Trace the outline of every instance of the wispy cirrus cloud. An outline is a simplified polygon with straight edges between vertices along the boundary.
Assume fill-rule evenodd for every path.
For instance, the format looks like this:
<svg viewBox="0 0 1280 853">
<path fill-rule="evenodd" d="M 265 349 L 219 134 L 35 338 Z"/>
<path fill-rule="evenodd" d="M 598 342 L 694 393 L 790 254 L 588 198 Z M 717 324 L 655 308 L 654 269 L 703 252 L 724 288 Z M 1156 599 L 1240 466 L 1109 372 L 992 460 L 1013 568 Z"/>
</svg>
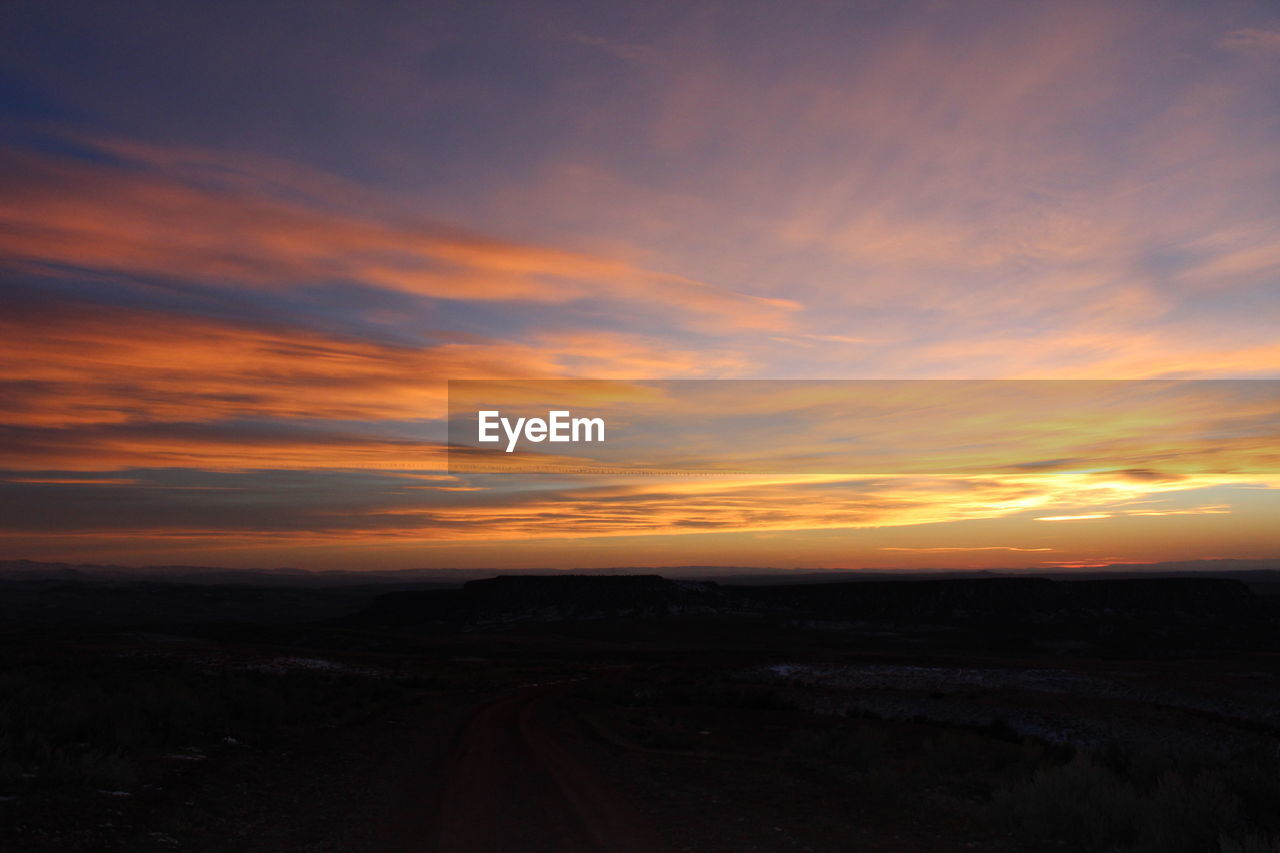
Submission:
<svg viewBox="0 0 1280 853">
<path fill-rule="evenodd" d="M 918 553 L 953 553 L 995 551 L 1024 552 L 1042 552 L 1056 550 L 1052 548 L 1033 548 L 1010 546 L 954 546 L 932 547 L 906 547 L 884 546 L 879 550 Z"/>
<path fill-rule="evenodd" d="M 1108 456 L 1123 471 L 1073 473 L 1052 431 L 1104 441 L 1082 420 L 1027 431 L 1012 473 L 941 480 L 641 482 L 443 479 L 439 427 L 446 378 L 867 377 L 1111 378 L 1280 376 L 1275 289 L 1280 167 L 1274 111 L 1275 12 L 1247 0 L 1232 11 L 1087 1 L 1070 4 L 785 4 L 610 7 L 435 9 L 316 7 L 301 31 L 294 15 L 255 12 L 252 28 L 196 4 L 163 3 L 125 14 L 69 3 L 14 18 L 5 68 L 22 97 L 1 107 L 11 145 L 0 154 L 0 246 L 6 290 L 0 321 L 0 462 L 7 474 L 6 536 L 44 535 L 39 554 L 99 546 L 295 549 L 311 544 L 355 555 L 393 541 L 411 566 L 457 543 L 506 564 L 537 548 L 599 546 L 595 563 L 617 565 L 645 546 L 657 562 L 756 553 L 757 535 L 773 537 L 775 563 L 856 553 L 892 560 L 1014 560 L 1049 547 L 1065 566 L 1172 553 L 1218 553 L 1194 534 L 1205 524 L 1261 552 L 1270 518 L 1214 497 L 1171 497 L 1240 484 L 1268 450 L 1213 433 L 1166 445 L 1166 460 Z M 1233 463 L 1221 478 L 1181 476 L 1172 459 L 1190 449 Z M 1104 516 L 1097 524 L 1033 524 L 1033 518 Z M 1165 438 L 1177 412 L 1140 427 Z M 1087 527 L 1110 538 L 1087 553 Z M 711 394 L 691 409 L 715 415 Z"/>
<path fill-rule="evenodd" d="M 1226 33 L 1221 40 L 1221 44 L 1228 49 L 1245 52 L 1252 52 L 1256 51 L 1280 55 L 1280 28 L 1241 28 Z"/>
<path fill-rule="evenodd" d="M 411 504 L 370 508 L 363 516 L 366 530 L 384 529 L 429 540 L 585 538 L 757 531 L 858 530 L 1003 519 L 1038 511 L 1114 504 L 1201 488 L 1256 482 L 1258 478 L 1195 477 L 1179 483 L 1100 482 L 1084 474 L 1056 474 L 1010 478 L 975 477 L 850 479 L 841 477 L 645 478 L 653 482 L 594 485 L 589 483 L 533 490 L 516 495 L 475 494 L 474 499 L 424 506 Z M 1131 514 L 1123 511 L 1065 514 L 1036 520 L 1100 519 Z"/>
<path fill-rule="evenodd" d="M 620 377 L 743 369 L 743 363 L 729 354 L 711 358 L 695 350 L 682 350 L 645 336 L 581 329 L 539 333 L 522 342 L 443 334 L 444 342 L 425 346 L 394 345 L 279 324 L 240 322 L 136 308 L 121 308 L 62 301 L 12 302 L 0 320 L 0 385 L 6 400 L 0 424 L 56 428 L 76 425 L 169 422 L 189 423 L 258 418 L 364 421 L 439 419 L 445 417 L 445 378 L 556 378 L 578 374 Z"/>
<path fill-rule="evenodd" d="M 1124 505 L 1155 496 L 1173 500 L 1183 493 L 1232 484 L 1220 478 L 1199 478 L 1180 484 L 1095 483 L 1085 476 L 1059 474 L 1016 478 L 867 478 L 803 477 L 743 478 L 647 478 L 642 482 L 620 480 L 611 484 L 548 482 L 520 491 L 493 490 L 466 476 L 433 483 L 430 491 L 417 490 L 412 479 L 387 480 L 387 470 L 368 466 L 368 482 L 351 484 L 343 495 L 328 489 L 294 490 L 291 501 L 272 500 L 278 486 L 243 475 L 227 484 L 243 496 L 209 504 L 210 514 L 201 516 L 199 505 L 170 506 L 143 516 L 134 510 L 82 518 L 69 528 L 64 519 L 51 527 L 86 534 L 127 526 L 147 535 L 169 525 L 175 534 L 219 528 L 228 536 L 276 534 L 283 541 L 329 541 L 356 545 L 387 541 L 437 543 L 674 537 L 755 532 L 792 533 L 810 531 L 882 532 L 892 537 L 875 551 L 945 555 L 972 552 L 1061 552 L 1071 557 L 1085 547 L 1071 539 L 1046 542 L 1027 525 L 1001 528 L 1004 535 L 1019 537 L 1009 544 L 903 546 L 896 530 L 932 525 L 1009 523 L 1024 518 L 1047 521 L 1106 520 L 1118 530 L 1163 523 L 1155 515 L 1231 515 L 1220 506 L 1131 512 Z M 23 521 L 34 512 L 29 506 L 16 513 L 6 527 L 12 536 L 51 525 L 38 510 L 39 526 Z M 288 469 L 290 450 L 284 449 L 275 470 Z M 257 445 L 268 460 L 278 448 Z M 214 467 L 218 460 L 206 457 L 202 467 Z M 360 461 L 353 456 L 345 459 L 355 469 Z M 259 503 L 246 501 L 245 495 L 259 495 Z M 1079 507 L 1106 507 L 1082 513 Z M 306 454 L 305 444 L 291 452 Z"/>
<path fill-rule="evenodd" d="M 436 299 L 488 302 L 564 303 L 583 300 L 636 302 L 681 325 L 710 330 L 785 329 L 799 304 L 786 298 L 752 296 L 675 274 L 643 269 L 622 260 L 504 241 L 451 229 L 388 209 L 340 210 L 282 191 L 277 182 L 252 182 L 252 173 L 217 168 L 208 158 L 142 157 L 155 149 L 117 145 L 112 153 L 134 157 L 117 163 L 59 157 L 12 149 L 0 151 L 0 174 L 5 174 L 5 192 L 0 204 L 0 252 L 12 263 L 66 266 L 183 281 L 198 281 L 247 288 L 292 288 L 338 281 Z M 330 203 L 334 188 L 323 186 Z"/>
<path fill-rule="evenodd" d="M 241 423 L 214 425 L 159 422 L 154 424 L 73 426 L 61 429 L 0 427 L 4 447 L 0 452 L 0 466 L 10 471 L 116 472 L 142 468 L 208 471 L 295 470 L 300 471 L 357 470 L 393 472 L 442 470 L 446 463 L 445 446 L 437 439 L 383 438 L 355 429 L 293 429 Z"/>
</svg>

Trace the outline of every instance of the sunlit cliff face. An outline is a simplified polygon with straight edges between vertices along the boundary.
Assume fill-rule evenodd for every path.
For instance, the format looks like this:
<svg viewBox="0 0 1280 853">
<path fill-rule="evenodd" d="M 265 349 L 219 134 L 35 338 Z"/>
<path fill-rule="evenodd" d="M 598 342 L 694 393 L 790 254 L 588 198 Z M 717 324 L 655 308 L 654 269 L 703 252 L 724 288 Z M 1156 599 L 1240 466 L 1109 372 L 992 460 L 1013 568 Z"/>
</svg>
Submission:
<svg viewBox="0 0 1280 853">
<path fill-rule="evenodd" d="M 1103 464 L 1020 469 L 970 451 L 896 470 L 702 477 L 509 477 L 448 472 L 443 449 L 446 379 L 921 379 L 1280 378 L 1280 128 L 1274 94 L 1280 74 L 1280 21 L 1271 5 L 1009 4 L 613 4 L 289 9 L 233 20 L 200 3 L 27 7 L 4 22 L 0 146 L 0 557 L 334 567 L 739 564 L 778 565 L 1031 566 L 1277 555 L 1275 442 L 1216 430 L 1226 415 L 1266 423 L 1264 408 L 1152 410 L 1140 464 L 1116 445 Z M 1087 419 L 1049 419 L 1021 431 L 1019 459 L 1056 460 L 1062 441 L 1116 444 Z M 816 427 L 790 445 L 796 455 L 819 451 L 830 438 Z M 1220 464 L 1183 467 L 1176 460 L 1208 454 Z"/>
</svg>

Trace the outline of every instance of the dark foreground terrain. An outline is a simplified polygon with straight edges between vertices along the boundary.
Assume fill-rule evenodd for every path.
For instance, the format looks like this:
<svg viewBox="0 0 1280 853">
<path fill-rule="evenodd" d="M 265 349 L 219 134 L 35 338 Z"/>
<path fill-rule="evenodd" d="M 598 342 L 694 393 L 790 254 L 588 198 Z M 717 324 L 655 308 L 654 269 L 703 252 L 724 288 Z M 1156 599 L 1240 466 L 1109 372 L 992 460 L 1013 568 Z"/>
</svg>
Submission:
<svg viewBox="0 0 1280 853">
<path fill-rule="evenodd" d="M 1280 615 L 1272 592 L 1230 579 L 1185 577 L 1076 580 L 1007 578 L 747 585 L 665 580 L 659 576 L 507 577 L 455 586 L 211 585 L 37 576 L 0 582 L 0 850 L 13 851 L 1149 851 L 1158 853 L 1255 853 L 1280 850 Z"/>
</svg>

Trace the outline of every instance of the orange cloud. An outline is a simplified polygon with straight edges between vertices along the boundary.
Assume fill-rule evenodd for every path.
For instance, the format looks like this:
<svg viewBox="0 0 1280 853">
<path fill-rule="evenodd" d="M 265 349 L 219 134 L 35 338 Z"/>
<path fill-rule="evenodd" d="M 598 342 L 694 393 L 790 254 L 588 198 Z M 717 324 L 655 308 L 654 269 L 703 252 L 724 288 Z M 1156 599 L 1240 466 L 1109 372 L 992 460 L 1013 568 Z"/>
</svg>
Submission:
<svg viewBox="0 0 1280 853">
<path fill-rule="evenodd" d="M 886 551 L 911 552 L 916 553 L 941 553 L 964 552 L 992 551 L 1031 552 L 1042 552 L 1056 550 L 1052 548 L 1030 548 L 1010 546 L 984 546 L 966 547 L 962 546 L 946 547 L 889 547 L 880 547 L 879 550 Z"/>
<path fill-rule="evenodd" d="M 674 381 L 618 383 L 562 382 L 510 383 L 473 382 L 454 385 L 455 412 L 475 411 L 499 400 L 524 406 L 523 415 L 556 408 L 586 408 L 621 428 L 610 443 L 583 448 L 568 465 L 641 470 L 926 475 L 1082 471 L 1095 480 L 1176 481 L 1181 475 L 1208 472 L 1274 472 L 1280 462 L 1275 447 L 1280 421 L 1280 402 L 1274 382 L 963 382 L 941 381 L 860 382 Z M 478 450 L 464 459 L 468 471 L 506 470 L 512 461 L 508 453 Z M 537 464 L 536 452 L 526 462 Z"/>
<path fill-rule="evenodd" d="M 0 467 L 8 470 L 106 472 L 137 468 L 185 468 L 209 471 L 292 470 L 363 470 L 390 473 L 444 469 L 446 451 L 440 443 L 431 441 L 379 440 L 352 433 L 307 431 L 301 432 L 203 429 L 173 424 L 158 427 L 44 429 L 9 433 L 0 451 Z"/>
<path fill-rule="evenodd" d="M 1180 510 L 1160 510 L 1128 511 L 1123 514 L 1137 516 L 1158 516 L 1181 515 L 1197 515 L 1230 514 L 1233 509 L 1227 505 L 1213 505 Z"/>
<path fill-rule="evenodd" d="M 454 501 L 447 505 L 382 507 L 364 511 L 354 525 L 368 535 L 380 530 L 401 537 L 451 541 L 677 535 L 717 532 L 849 530 L 1009 518 L 1027 512 L 1132 501 L 1153 495 L 1242 481 L 1217 478 L 1189 478 L 1181 484 L 1110 482 L 1101 486 L 1078 474 L 1052 474 L 1021 477 L 879 478 L 867 481 L 833 477 L 780 477 L 646 478 L 641 482 L 588 485 L 505 496 L 497 503 L 478 493 L 474 502 Z M 1042 517 L 1034 520 L 1059 521 L 1110 518 L 1127 513 L 1097 512 Z M 1009 548 L 1013 550 L 1056 550 L 1051 548 Z M 1005 550 L 992 548 L 922 550 Z"/>
<path fill-rule="evenodd" d="M 1134 330 L 1083 327 L 1033 335 L 1015 331 L 978 338 L 967 338 L 921 345 L 904 357 L 902 363 L 939 377 L 989 375 L 1012 379 L 1116 379 L 1248 377 L 1273 375 L 1280 366 L 1280 344 L 1237 339 L 1215 340 L 1204 336 L 1190 337 L 1175 330 Z"/>
<path fill-rule="evenodd" d="M 0 481 L 12 483 L 26 484 L 93 485 L 111 486 L 116 485 L 139 485 L 140 481 L 134 478 L 98 478 L 76 477 L 4 477 Z"/>
<path fill-rule="evenodd" d="M 417 348 L 343 338 L 291 327 L 227 322 L 151 311 L 70 304 L 14 305 L 0 317 L 0 363 L 7 400 L 0 423 L 32 427 L 159 422 L 206 422 L 239 418 L 274 418 L 336 420 L 394 420 L 439 419 L 445 417 L 445 378 L 488 377 L 553 378 L 579 373 L 616 377 L 742 369 L 732 356 L 710 357 L 637 335 L 571 331 L 537 336 L 529 343 L 470 340 Z"/>
<path fill-rule="evenodd" d="M 242 170 L 228 182 L 217 169 L 183 159 L 173 175 L 174 158 L 148 157 L 153 150 L 138 146 L 114 146 L 116 155 L 139 158 L 118 167 L 10 150 L 0 152 L 0 172 L 6 175 L 6 191 L 0 201 L 0 254 L 22 263 L 66 265 L 172 279 L 268 287 L 293 287 L 337 280 L 434 298 L 474 301 L 525 301 L 558 303 L 579 300 L 619 300 L 652 307 L 680 325 L 708 329 L 785 329 L 798 304 L 788 299 L 750 296 L 674 274 L 643 269 L 618 260 L 470 235 L 384 210 L 357 216 L 283 193 L 268 183 L 254 185 Z"/>
</svg>

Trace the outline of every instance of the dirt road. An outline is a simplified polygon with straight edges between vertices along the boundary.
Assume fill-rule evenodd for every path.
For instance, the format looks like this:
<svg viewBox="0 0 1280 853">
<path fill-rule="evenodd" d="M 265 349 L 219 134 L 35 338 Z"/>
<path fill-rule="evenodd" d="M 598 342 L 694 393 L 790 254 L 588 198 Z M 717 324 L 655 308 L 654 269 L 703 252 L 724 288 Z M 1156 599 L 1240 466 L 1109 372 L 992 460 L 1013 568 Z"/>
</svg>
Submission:
<svg viewBox="0 0 1280 853">
<path fill-rule="evenodd" d="M 408 747 L 415 753 L 399 757 L 404 771 L 387 823 L 389 834 L 383 849 L 419 853 L 521 853 L 609 851 L 613 853 L 658 853 L 667 850 L 649 821 L 619 792 L 619 788 L 581 756 L 589 736 L 556 698 L 566 685 L 528 686 L 467 708 L 457 708 L 431 719 L 417 742 Z"/>
</svg>

